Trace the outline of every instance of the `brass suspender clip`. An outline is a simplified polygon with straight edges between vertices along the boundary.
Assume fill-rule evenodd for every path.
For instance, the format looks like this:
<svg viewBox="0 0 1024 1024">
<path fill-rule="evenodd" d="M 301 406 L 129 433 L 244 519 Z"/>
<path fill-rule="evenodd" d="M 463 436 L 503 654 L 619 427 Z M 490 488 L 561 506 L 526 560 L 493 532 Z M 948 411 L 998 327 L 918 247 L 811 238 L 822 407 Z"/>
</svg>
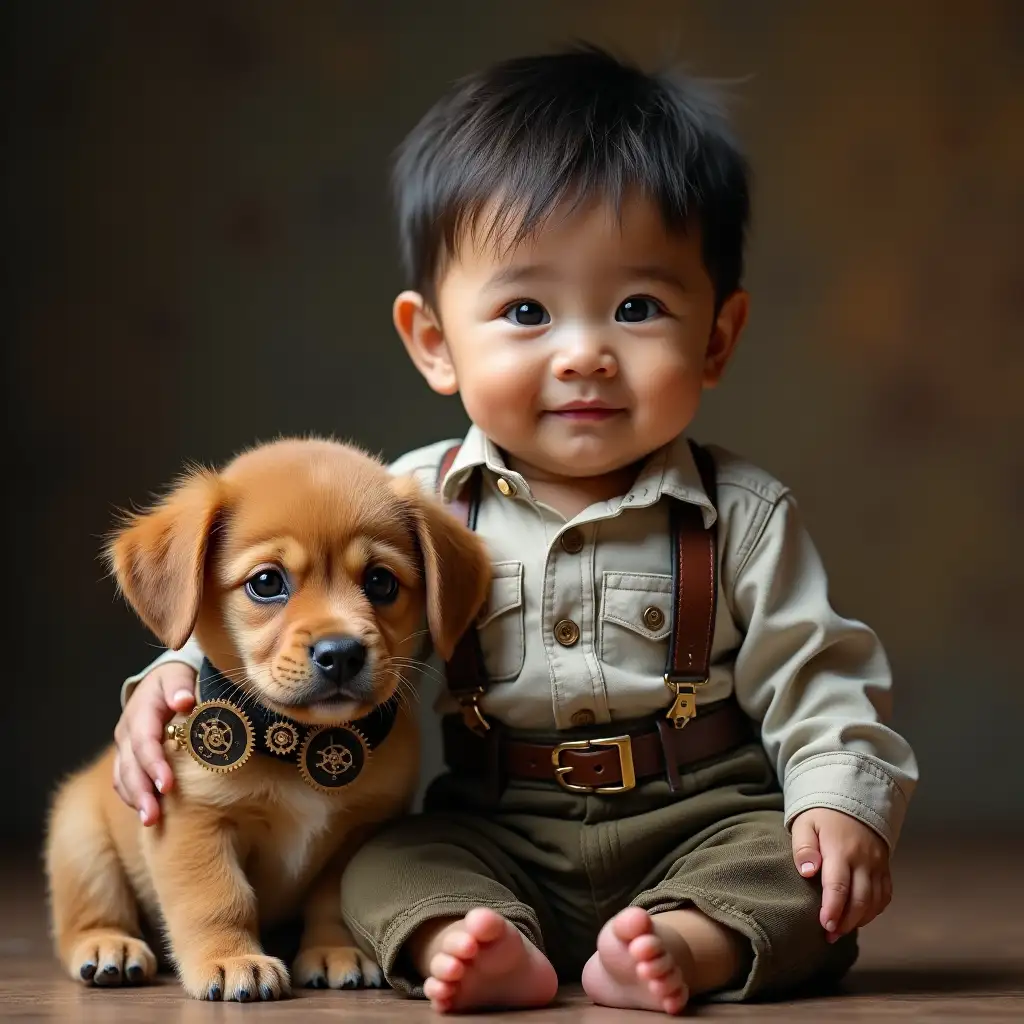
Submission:
<svg viewBox="0 0 1024 1024">
<path fill-rule="evenodd" d="M 674 702 L 666 714 L 666 718 L 671 721 L 676 729 L 682 729 L 696 716 L 697 710 L 696 695 L 698 687 L 706 683 L 708 679 L 682 681 L 672 680 L 667 673 L 664 677 L 665 686 L 674 694 Z"/>
<path fill-rule="evenodd" d="M 485 691 L 480 688 L 472 691 L 460 693 L 457 697 L 461 710 L 463 721 L 467 728 L 479 736 L 485 736 L 491 727 L 479 706 L 479 700 Z"/>
</svg>

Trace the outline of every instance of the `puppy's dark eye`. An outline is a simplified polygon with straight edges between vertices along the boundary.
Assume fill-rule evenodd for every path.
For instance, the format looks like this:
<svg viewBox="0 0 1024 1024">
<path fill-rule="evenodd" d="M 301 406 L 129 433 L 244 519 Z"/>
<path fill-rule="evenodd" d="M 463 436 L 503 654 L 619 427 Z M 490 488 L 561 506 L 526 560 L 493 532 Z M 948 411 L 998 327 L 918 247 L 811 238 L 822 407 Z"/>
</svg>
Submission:
<svg viewBox="0 0 1024 1024">
<path fill-rule="evenodd" d="M 382 567 L 376 567 L 368 570 L 364 578 L 363 587 L 365 593 L 371 603 L 379 605 L 386 605 L 391 603 L 397 598 L 399 590 L 399 581 L 392 572 Z"/>
<path fill-rule="evenodd" d="M 246 591 L 253 600 L 263 603 L 284 601 L 288 598 L 287 586 L 283 574 L 277 569 L 262 569 L 250 578 L 246 583 Z"/>
</svg>

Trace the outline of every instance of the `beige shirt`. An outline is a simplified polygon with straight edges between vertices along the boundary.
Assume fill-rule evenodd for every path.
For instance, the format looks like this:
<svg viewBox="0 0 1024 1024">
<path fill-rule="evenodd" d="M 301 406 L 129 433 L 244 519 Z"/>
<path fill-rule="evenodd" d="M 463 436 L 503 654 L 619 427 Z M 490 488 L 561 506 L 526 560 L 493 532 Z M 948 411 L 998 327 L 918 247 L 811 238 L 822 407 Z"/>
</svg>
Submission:
<svg viewBox="0 0 1024 1024">
<path fill-rule="evenodd" d="M 663 680 L 671 625 L 672 591 L 669 502 L 676 499 L 700 505 L 707 525 L 717 518 L 683 437 L 650 457 L 627 495 L 590 506 L 571 520 L 532 498 L 527 481 L 506 467 L 498 449 L 474 426 L 442 485 L 445 499 L 454 497 L 476 465 L 484 468 L 477 530 L 491 548 L 494 575 L 490 596 L 477 624 L 491 686 L 481 705 L 486 715 L 514 728 L 547 730 L 636 718 L 665 710 L 672 700 Z M 790 492 L 770 475 L 721 448 L 710 447 L 718 470 L 719 588 L 710 680 L 698 693 L 698 705 L 735 695 L 743 710 L 760 725 L 763 743 L 783 785 L 787 823 L 809 807 L 834 808 L 865 822 L 894 847 L 917 779 L 917 763 L 908 742 L 884 724 L 891 704 L 891 672 L 877 636 L 862 623 L 839 616 L 829 603 L 826 573 Z M 433 492 L 440 462 L 454 440 L 419 449 L 396 460 L 392 472 L 416 477 L 425 491 Z M 140 674 L 126 681 L 122 696 L 154 665 L 175 659 L 198 667 L 203 654 L 192 640 L 181 652 L 167 652 Z M 454 710 L 444 692 L 438 710 Z"/>
</svg>

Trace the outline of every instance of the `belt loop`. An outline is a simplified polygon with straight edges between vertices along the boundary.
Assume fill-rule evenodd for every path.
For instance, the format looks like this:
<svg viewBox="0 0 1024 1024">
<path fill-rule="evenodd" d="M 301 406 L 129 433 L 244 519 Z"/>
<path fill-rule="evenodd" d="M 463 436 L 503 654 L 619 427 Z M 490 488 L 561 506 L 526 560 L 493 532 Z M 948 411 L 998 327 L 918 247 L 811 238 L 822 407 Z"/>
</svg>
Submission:
<svg viewBox="0 0 1024 1024">
<path fill-rule="evenodd" d="M 671 793 L 679 794 L 682 790 L 682 786 L 675 746 L 675 735 L 676 731 L 673 723 L 666 718 L 659 715 L 656 719 L 657 727 L 665 764 L 666 776 Z"/>
</svg>

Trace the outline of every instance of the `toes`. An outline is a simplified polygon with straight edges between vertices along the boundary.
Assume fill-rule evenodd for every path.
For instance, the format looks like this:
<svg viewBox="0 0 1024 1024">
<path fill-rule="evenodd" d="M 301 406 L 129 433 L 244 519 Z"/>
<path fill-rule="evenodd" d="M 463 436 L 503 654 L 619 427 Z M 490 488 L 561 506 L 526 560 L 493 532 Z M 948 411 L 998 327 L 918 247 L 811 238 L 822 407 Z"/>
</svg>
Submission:
<svg viewBox="0 0 1024 1024">
<path fill-rule="evenodd" d="M 661 939 L 655 933 L 647 933 L 629 942 L 628 950 L 631 957 L 638 963 L 656 959 L 665 954 L 665 948 Z"/>
<path fill-rule="evenodd" d="M 156 975 L 156 959 L 149 947 L 139 939 L 114 932 L 89 936 L 82 940 L 71 955 L 72 972 L 83 981 L 102 987 L 115 987 L 123 984 L 138 985 Z"/>
<path fill-rule="evenodd" d="M 182 983 L 190 994 L 201 1000 L 250 1002 L 275 1000 L 289 993 L 289 976 L 283 963 L 275 958 L 257 955 L 226 958 L 222 961 L 208 962 L 182 970 Z"/>
<path fill-rule="evenodd" d="M 505 920 L 499 915 L 493 911 L 485 908 L 476 908 L 468 913 L 464 920 L 466 931 L 479 943 L 491 943 L 502 937 L 507 927 Z"/>
<path fill-rule="evenodd" d="M 635 939 L 652 932 L 653 924 L 649 915 L 639 907 L 627 907 L 614 917 L 611 922 L 612 929 L 617 938 L 628 945 Z"/>
<path fill-rule="evenodd" d="M 459 981 L 465 975 L 466 967 L 464 962 L 458 958 L 445 953 L 438 953 L 432 959 L 430 965 L 430 975 L 439 980 L 452 983 Z"/>
<path fill-rule="evenodd" d="M 647 982 L 647 987 L 653 995 L 662 999 L 678 996 L 682 990 L 682 983 L 680 973 L 676 971 L 659 978 L 652 979 Z"/>
<path fill-rule="evenodd" d="M 652 980 L 664 977 L 677 966 L 673 960 L 667 953 L 655 959 L 644 961 L 637 964 L 637 975 L 646 980 Z"/>
<path fill-rule="evenodd" d="M 108 962 L 97 971 L 93 978 L 94 984 L 103 987 L 111 987 L 121 985 L 121 971 L 119 966 L 113 963 Z"/>
<path fill-rule="evenodd" d="M 312 988 L 351 989 L 365 987 L 380 987 L 383 983 L 383 977 L 377 964 L 362 955 L 355 947 L 339 947 L 308 948 L 301 951 L 293 966 L 296 984 Z"/>
<path fill-rule="evenodd" d="M 435 977 L 428 977 L 424 983 L 424 994 L 432 1003 L 452 1003 L 456 992 L 455 986 Z"/>
<path fill-rule="evenodd" d="M 384 979 L 382 971 L 377 963 L 361 955 L 359 959 L 364 986 L 370 988 L 382 988 L 384 984 Z"/>
<path fill-rule="evenodd" d="M 461 960 L 469 960 L 475 957 L 479 950 L 479 943 L 470 933 L 460 930 L 447 932 L 442 941 L 442 951 Z"/>
</svg>

